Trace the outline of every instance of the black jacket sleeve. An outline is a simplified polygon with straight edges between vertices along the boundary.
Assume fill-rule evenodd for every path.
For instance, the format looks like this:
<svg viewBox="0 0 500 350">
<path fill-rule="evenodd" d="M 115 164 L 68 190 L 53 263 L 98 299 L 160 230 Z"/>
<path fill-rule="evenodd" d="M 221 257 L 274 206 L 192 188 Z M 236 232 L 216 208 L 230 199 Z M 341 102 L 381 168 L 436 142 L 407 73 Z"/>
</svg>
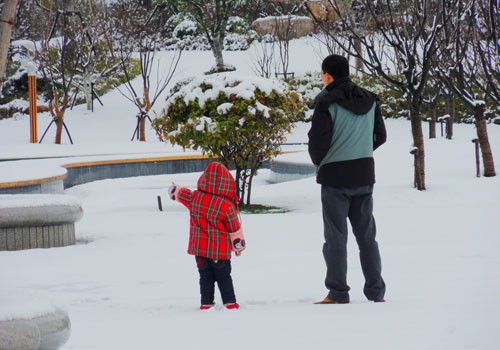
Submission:
<svg viewBox="0 0 500 350">
<path fill-rule="evenodd" d="M 328 109 L 328 103 L 324 102 L 319 102 L 314 111 L 312 119 L 312 124 L 308 134 L 309 141 L 308 144 L 308 152 L 314 165 L 319 165 L 329 149 L 331 142 L 333 127 L 333 123 L 332 118 Z"/>
<path fill-rule="evenodd" d="M 374 132 L 374 139 L 373 148 L 374 150 L 386 142 L 387 135 L 385 126 L 384 122 L 379 105 L 379 101 L 377 100 L 375 109 Z"/>
</svg>

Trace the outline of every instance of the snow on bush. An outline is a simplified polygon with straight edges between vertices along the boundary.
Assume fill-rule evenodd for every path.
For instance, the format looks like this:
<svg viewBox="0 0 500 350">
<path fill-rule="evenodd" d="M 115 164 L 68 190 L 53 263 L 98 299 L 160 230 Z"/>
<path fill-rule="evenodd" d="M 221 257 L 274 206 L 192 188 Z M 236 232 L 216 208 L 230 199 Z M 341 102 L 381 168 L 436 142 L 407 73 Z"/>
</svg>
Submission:
<svg viewBox="0 0 500 350">
<path fill-rule="evenodd" d="M 226 165 L 235 165 L 237 172 L 237 183 L 243 183 L 240 195 L 243 201 L 246 181 L 251 182 L 251 178 L 263 162 L 270 160 L 279 153 L 286 134 L 291 131 L 294 122 L 304 118 L 305 105 L 297 93 L 289 91 L 287 85 L 280 81 L 251 76 L 243 76 L 236 73 L 221 73 L 208 76 L 201 76 L 177 85 L 168 99 L 160 117 L 152 122 L 160 139 L 171 144 L 200 149 L 208 155 L 216 157 Z"/>
<path fill-rule="evenodd" d="M 166 23 L 166 29 L 171 31 L 171 38 L 167 41 L 166 45 L 168 49 L 180 48 L 187 50 L 200 50 L 207 51 L 211 49 L 210 45 L 202 29 L 197 22 L 188 16 L 183 17 L 179 15 L 174 17 Z M 230 17 L 227 24 L 224 42 L 224 50 L 231 51 L 247 50 L 252 41 L 257 38 L 257 33 L 251 29 L 245 19 L 238 17 Z"/>
</svg>

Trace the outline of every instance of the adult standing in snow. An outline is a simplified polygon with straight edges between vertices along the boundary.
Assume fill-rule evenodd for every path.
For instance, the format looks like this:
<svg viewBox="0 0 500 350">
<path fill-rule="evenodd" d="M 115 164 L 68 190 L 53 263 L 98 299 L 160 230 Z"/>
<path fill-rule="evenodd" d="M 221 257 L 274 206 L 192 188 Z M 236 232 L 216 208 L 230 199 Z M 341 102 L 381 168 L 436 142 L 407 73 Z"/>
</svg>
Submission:
<svg viewBox="0 0 500 350">
<path fill-rule="evenodd" d="M 310 157 L 317 168 L 317 183 L 321 184 L 321 194 L 325 242 L 323 248 L 323 253 L 327 268 L 325 284 L 329 292 L 326 298 L 318 303 L 323 304 L 338 304 L 349 303 L 349 287 L 347 283 L 347 217 L 350 222 L 359 247 L 361 264 L 365 279 L 364 294 L 370 300 L 376 302 L 384 302 L 385 284 L 381 274 L 381 260 L 376 237 L 376 229 L 373 213 L 373 202 L 372 195 L 375 178 L 373 151 L 386 141 L 386 132 L 376 95 L 354 84 L 349 77 L 349 65 L 347 59 L 338 55 L 331 55 L 322 60 L 321 75 L 325 88 L 317 98 L 310 131 L 308 132 Z"/>
</svg>

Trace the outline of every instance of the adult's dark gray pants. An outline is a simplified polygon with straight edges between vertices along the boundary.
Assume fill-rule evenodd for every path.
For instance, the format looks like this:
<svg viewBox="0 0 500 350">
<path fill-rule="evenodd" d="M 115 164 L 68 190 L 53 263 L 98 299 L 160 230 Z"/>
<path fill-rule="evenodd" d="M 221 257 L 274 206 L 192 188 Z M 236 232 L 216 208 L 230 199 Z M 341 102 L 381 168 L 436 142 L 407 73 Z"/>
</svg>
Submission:
<svg viewBox="0 0 500 350">
<path fill-rule="evenodd" d="M 322 185 L 321 193 L 323 212 L 325 242 L 323 248 L 323 252 L 327 268 L 325 284 L 329 292 L 328 297 L 333 300 L 344 302 L 348 302 L 350 288 L 347 284 L 346 276 L 347 272 L 347 241 L 348 237 L 347 218 L 350 222 L 359 248 L 360 260 L 365 280 L 364 293 L 368 300 L 378 301 L 384 297 L 385 291 L 385 284 L 381 274 L 381 260 L 378 245 L 376 239 L 376 227 L 373 215 L 373 185 L 347 188 Z"/>
</svg>

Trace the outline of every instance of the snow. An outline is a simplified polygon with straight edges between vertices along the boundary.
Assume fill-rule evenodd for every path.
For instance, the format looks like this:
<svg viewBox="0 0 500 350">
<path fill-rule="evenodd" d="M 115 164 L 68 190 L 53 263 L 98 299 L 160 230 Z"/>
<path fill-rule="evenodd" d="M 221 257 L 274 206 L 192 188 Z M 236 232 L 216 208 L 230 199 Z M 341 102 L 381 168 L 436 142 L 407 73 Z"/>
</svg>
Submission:
<svg viewBox="0 0 500 350">
<path fill-rule="evenodd" d="M 228 96 L 232 94 L 238 97 L 248 100 L 254 97 L 255 90 L 258 89 L 268 94 L 274 90 L 278 93 L 283 93 L 284 86 L 276 80 L 269 79 L 248 75 L 243 75 L 238 72 L 232 72 L 228 73 L 220 73 L 207 76 L 201 76 L 195 78 L 184 86 L 176 93 L 171 96 L 167 101 L 165 108 L 166 111 L 171 104 L 175 104 L 175 101 L 182 96 L 186 105 L 198 99 L 200 107 L 204 106 L 207 100 L 215 100 L 221 92 Z M 226 104 L 219 106 L 222 110 L 229 108 Z M 201 84 L 208 86 L 204 91 L 200 87 Z"/>
<path fill-rule="evenodd" d="M 440 138 L 426 141 L 426 192 L 413 189 L 413 158 L 407 150 L 411 139 L 410 122 L 403 120 L 387 120 L 388 142 L 375 152 L 377 179 L 374 195 L 375 213 L 387 291 L 385 304 L 369 303 L 362 294 L 363 280 L 356 243 L 351 233 L 348 245 L 348 281 L 351 288 L 351 305 L 312 305 L 327 294 L 324 284 L 325 267 L 322 255 L 323 231 L 319 186 L 313 177 L 277 184 L 269 184 L 270 170 L 260 170 L 252 189 L 253 203 L 283 207 L 291 211 L 283 214 L 242 214 L 242 222 L 248 246 L 242 256 L 233 258 L 233 277 L 240 310 L 223 310 L 218 293 L 216 309 L 205 313 L 199 310 L 198 276 L 194 259 L 186 253 L 189 227 L 188 212 L 183 206 L 168 199 L 168 188 L 172 181 L 194 189 L 200 173 L 154 176 L 97 181 L 67 189 L 65 194 L 78 198 L 84 210 L 83 218 L 76 223 L 77 245 L 61 248 L 0 252 L 0 320 L 39 314 L 54 307 L 52 303 L 28 297 L 43 293 L 67 309 L 72 325 L 71 337 L 62 350 L 155 349 L 219 349 L 223 343 L 242 349 L 323 349 L 335 347 L 353 349 L 470 349 L 495 350 L 500 342 L 500 277 L 499 232 L 500 178 L 475 178 L 474 145 L 469 141 L 477 136 L 473 125 L 455 124 L 453 141 Z M 104 104 L 91 113 L 82 105 L 68 111 L 65 119 L 76 145 L 71 145 L 64 134 L 63 145 L 53 145 L 55 127 L 49 131 L 43 144 L 29 144 L 29 118 L 0 120 L 0 159 L 54 157 L 46 159 L 0 162 L 0 182 L 56 174 L 61 164 L 102 159 L 180 155 L 183 150 L 157 141 L 153 130 L 147 130 L 147 142 L 129 142 L 136 124 L 135 107 L 115 91 L 102 96 Z M 210 52 L 185 52 L 174 81 L 207 71 L 214 61 Z M 312 56 L 308 40 L 293 40 L 291 69 L 298 74 L 319 70 L 320 61 Z M 240 73 L 253 74 L 248 52 L 224 52 L 225 59 L 235 65 Z M 307 145 L 284 146 L 284 151 L 301 151 L 279 157 L 287 161 L 308 162 Z M 500 154 L 500 127 L 489 123 L 488 130 L 494 158 Z M 306 142 L 309 124 L 300 122 L 286 141 L 297 143 Z M 43 131 L 52 118 L 40 113 L 38 124 Z M 158 211 L 156 198 L 162 196 L 164 211 Z"/>
<path fill-rule="evenodd" d="M 0 289 L 0 305 L 2 306 L 0 309 L 0 320 L 7 321 L 15 319 L 31 319 L 35 317 L 41 316 L 58 311 L 67 312 L 67 308 L 57 301 L 51 299 L 50 295 L 42 291 L 38 291 L 34 292 L 30 290 L 14 289 L 4 288 L 6 289 Z"/>
<path fill-rule="evenodd" d="M 73 196 L 68 195 L 52 194 L 40 194 L 35 197 L 31 195 L 25 195 L 21 194 L 17 195 L 5 195 L 1 194 L 0 197 L 0 209 L 11 208 L 25 208 L 45 206 L 68 206 L 77 207 L 81 205 L 79 199 Z"/>
</svg>

